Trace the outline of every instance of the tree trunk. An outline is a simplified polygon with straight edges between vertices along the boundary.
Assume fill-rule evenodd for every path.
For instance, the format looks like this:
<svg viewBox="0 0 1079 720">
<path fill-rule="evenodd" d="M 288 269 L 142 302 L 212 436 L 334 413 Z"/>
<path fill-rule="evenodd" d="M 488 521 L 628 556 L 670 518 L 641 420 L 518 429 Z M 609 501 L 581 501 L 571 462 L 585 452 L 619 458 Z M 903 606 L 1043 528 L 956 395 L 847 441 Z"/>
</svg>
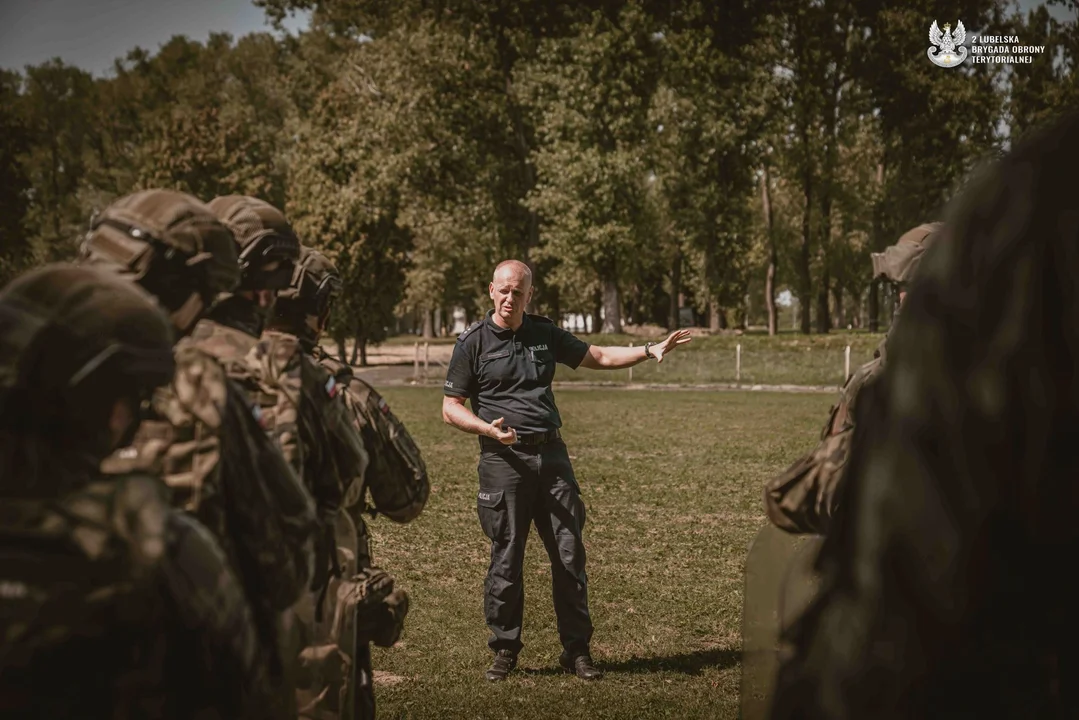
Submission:
<svg viewBox="0 0 1079 720">
<path fill-rule="evenodd" d="M 334 339 L 336 343 L 338 351 L 338 357 L 341 363 L 347 363 L 347 355 L 344 335 L 336 335 Z"/>
<path fill-rule="evenodd" d="M 492 28 L 495 37 L 497 53 L 503 76 L 503 87 L 507 104 L 509 119 L 513 134 L 513 144 L 523 186 L 522 195 L 531 191 L 536 185 L 536 173 L 531 161 L 531 151 L 526 133 L 525 114 L 517 100 L 513 85 L 514 64 L 518 54 L 503 29 L 494 24 Z M 527 232 L 521 238 L 519 245 L 520 258 L 532 271 L 534 287 L 538 283 L 537 268 L 531 258 L 531 249 L 539 245 L 539 223 L 538 212 L 527 208 Z M 530 302 L 526 308 L 526 312 L 535 313 L 535 302 Z"/>
<path fill-rule="evenodd" d="M 833 286 L 832 291 L 833 299 L 835 327 L 838 329 L 844 329 L 847 323 L 845 318 L 843 302 L 843 292 L 840 284 L 837 281 Z"/>
<path fill-rule="evenodd" d="M 432 317 L 433 315 L 433 310 L 425 308 L 422 312 L 422 337 L 425 339 L 430 339 L 434 337 Z"/>
<path fill-rule="evenodd" d="M 870 282 L 867 306 L 868 322 L 868 328 L 870 332 L 875 333 L 879 332 L 879 283 L 876 279 Z"/>
<path fill-rule="evenodd" d="M 680 307 L 682 276 L 682 264 L 683 260 L 681 250 L 679 250 L 676 254 L 671 266 L 671 290 L 668 317 L 668 333 L 678 329 L 680 325 Z"/>
<path fill-rule="evenodd" d="M 826 334 L 830 331 L 829 293 L 831 281 L 830 274 L 825 267 L 818 289 L 817 302 L 817 319 L 816 317 L 817 332 L 821 334 Z"/>
<path fill-rule="evenodd" d="M 366 338 L 357 339 L 357 344 L 359 348 L 359 365 L 362 367 L 368 367 L 367 354 L 367 345 Z"/>
<path fill-rule="evenodd" d="M 593 296 L 593 309 L 591 327 L 587 329 L 593 334 L 598 334 L 600 331 L 601 320 L 603 312 L 603 295 L 602 288 L 596 290 Z"/>
<path fill-rule="evenodd" d="M 879 326 L 878 281 L 874 278 L 869 285 L 869 294 L 867 300 L 868 328 L 870 332 L 878 332 Z M 883 240 L 883 199 L 877 202 L 873 214 L 873 248 L 878 251 L 882 248 Z M 883 190 L 885 165 L 881 161 L 877 166 L 876 178 L 878 189 Z M 879 197 L 883 197 L 883 191 Z"/>
<path fill-rule="evenodd" d="M 765 298 L 768 320 L 768 334 L 772 336 L 776 335 L 778 326 L 778 313 L 775 298 L 776 275 L 778 264 L 778 256 L 774 234 L 774 217 L 770 194 L 770 181 L 767 164 L 762 166 L 762 179 L 761 184 L 765 226 L 769 249 L 769 258 L 766 273 Z"/>
<path fill-rule="evenodd" d="M 812 201 L 813 195 L 811 170 L 807 167 L 803 180 L 803 191 L 805 202 L 802 223 L 802 241 L 798 261 L 799 283 L 800 327 L 801 334 L 809 334 L 811 330 L 811 295 L 812 291 L 810 267 L 811 221 Z"/>
<path fill-rule="evenodd" d="M 361 342 L 361 338 L 363 334 L 362 327 L 357 327 L 353 340 L 354 342 L 351 355 L 349 362 L 350 365 L 356 365 L 358 352 Z"/>
<path fill-rule="evenodd" d="M 601 332 L 605 334 L 618 333 L 622 332 L 620 291 L 616 280 L 606 277 L 603 281 L 603 323 Z"/>
</svg>

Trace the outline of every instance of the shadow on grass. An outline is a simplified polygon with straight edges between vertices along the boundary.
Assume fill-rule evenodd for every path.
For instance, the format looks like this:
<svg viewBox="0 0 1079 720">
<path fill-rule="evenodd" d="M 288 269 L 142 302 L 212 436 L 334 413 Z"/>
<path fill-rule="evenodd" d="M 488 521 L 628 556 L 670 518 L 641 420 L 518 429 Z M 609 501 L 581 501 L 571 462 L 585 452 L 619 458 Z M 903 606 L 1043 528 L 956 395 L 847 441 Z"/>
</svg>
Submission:
<svg viewBox="0 0 1079 720">
<path fill-rule="evenodd" d="M 596 659 L 596 668 L 606 673 L 643 673 L 674 672 L 693 676 L 700 675 L 705 668 L 725 669 L 736 666 L 740 661 L 740 651 L 720 649 L 712 649 L 661 657 L 633 657 L 619 662 L 606 662 Z M 538 676 L 545 676 L 565 674 L 563 668 L 557 667 L 519 668 L 521 675 Z"/>
</svg>

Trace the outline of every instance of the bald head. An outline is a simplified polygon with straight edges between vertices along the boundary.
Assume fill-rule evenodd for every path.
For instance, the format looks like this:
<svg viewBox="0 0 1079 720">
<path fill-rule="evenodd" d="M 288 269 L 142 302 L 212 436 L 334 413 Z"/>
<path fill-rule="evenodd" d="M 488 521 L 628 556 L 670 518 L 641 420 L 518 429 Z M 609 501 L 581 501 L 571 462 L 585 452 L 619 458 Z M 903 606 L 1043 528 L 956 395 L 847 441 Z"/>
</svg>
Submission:
<svg viewBox="0 0 1079 720">
<path fill-rule="evenodd" d="M 516 329 L 521 325 L 525 307 L 531 299 L 532 291 L 532 275 L 528 266 L 518 260 L 507 260 L 497 264 L 489 288 L 489 293 L 494 305 L 494 321 L 501 326 Z"/>
<path fill-rule="evenodd" d="M 532 275 L 531 271 L 527 265 L 520 261 L 511 259 L 500 262 L 495 269 L 493 277 L 493 282 L 497 284 L 501 280 L 510 280 L 517 281 L 523 289 L 527 289 L 531 287 L 532 281 Z"/>
</svg>

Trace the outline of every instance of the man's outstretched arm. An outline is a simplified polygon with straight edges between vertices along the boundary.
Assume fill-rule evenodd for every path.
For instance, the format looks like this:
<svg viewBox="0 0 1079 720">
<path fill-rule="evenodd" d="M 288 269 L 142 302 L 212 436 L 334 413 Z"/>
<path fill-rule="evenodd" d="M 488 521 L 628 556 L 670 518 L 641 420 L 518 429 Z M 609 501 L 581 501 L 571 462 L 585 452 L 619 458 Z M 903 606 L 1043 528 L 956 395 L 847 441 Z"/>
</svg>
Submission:
<svg viewBox="0 0 1079 720">
<path fill-rule="evenodd" d="M 517 441 L 517 432 L 512 428 L 501 428 L 504 418 L 500 418 L 490 423 L 483 421 L 465 406 L 465 398 L 461 397 L 446 395 L 443 400 L 442 418 L 444 422 L 465 432 L 493 438 L 507 445 L 512 444 Z"/>
<path fill-rule="evenodd" d="M 636 365 L 648 359 L 644 346 L 638 347 L 602 346 L 591 345 L 581 362 L 580 367 L 611 370 L 626 368 Z M 680 346 L 691 341 L 688 330 L 677 330 L 669 335 L 664 341 L 651 346 L 650 351 L 658 362 L 662 362 L 664 356 Z"/>
</svg>

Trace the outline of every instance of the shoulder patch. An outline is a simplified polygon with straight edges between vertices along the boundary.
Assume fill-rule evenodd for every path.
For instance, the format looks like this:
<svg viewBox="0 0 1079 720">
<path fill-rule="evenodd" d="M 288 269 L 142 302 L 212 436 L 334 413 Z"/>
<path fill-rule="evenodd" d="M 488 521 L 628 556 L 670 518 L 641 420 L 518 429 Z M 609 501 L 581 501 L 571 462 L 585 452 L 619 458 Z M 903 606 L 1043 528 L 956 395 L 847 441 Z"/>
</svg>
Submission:
<svg viewBox="0 0 1079 720">
<path fill-rule="evenodd" d="M 461 333 L 459 335 L 457 339 L 459 342 L 463 340 L 468 336 L 476 329 L 482 325 L 483 321 L 482 320 L 478 320 L 474 322 Z"/>
<path fill-rule="evenodd" d="M 553 320 L 545 316 L 536 314 L 528 314 L 528 317 L 533 321 L 541 323 L 550 324 L 554 324 Z"/>
</svg>

